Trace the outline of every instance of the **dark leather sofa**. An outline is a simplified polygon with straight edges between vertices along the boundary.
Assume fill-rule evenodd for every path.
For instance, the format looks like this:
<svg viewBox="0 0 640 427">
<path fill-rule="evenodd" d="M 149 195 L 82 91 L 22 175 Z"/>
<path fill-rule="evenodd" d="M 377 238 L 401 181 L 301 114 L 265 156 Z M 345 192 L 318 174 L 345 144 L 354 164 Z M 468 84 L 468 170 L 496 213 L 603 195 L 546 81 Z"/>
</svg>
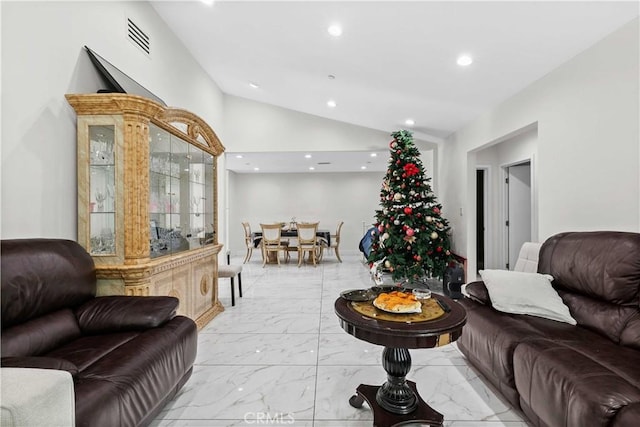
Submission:
<svg viewBox="0 0 640 427">
<path fill-rule="evenodd" d="M 527 315 L 513 315 L 499 312 L 492 308 L 489 295 L 483 282 L 473 282 L 466 286 L 467 297 L 460 301 L 467 311 L 467 323 L 462 336 L 457 342 L 462 353 L 501 393 L 515 407 L 521 409 L 533 425 L 552 427 L 640 427 L 640 234 L 617 232 L 570 232 L 552 236 L 541 247 L 537 272 L 553 275 L 553 285 L 577 322 L 577 326 Z"/>
<path fill-rule="evenodd" d="M 53 239 L 2 240 L 0 249 L 2 326 L 1 347 L 3 367 L 29 367 L 66 370 L 72 374 L 75 392 L 76 425 L 90 427 L 139 426 L 148 425 L 190 377 L 197 350 L 197 327 L 191 319 L 175 315 L 179 301 L 172 297 L 144 297 L 122 296 L 96 297 L 96 278 L 93 260 L 82 247 L 73 241 Z"/>
</svg>

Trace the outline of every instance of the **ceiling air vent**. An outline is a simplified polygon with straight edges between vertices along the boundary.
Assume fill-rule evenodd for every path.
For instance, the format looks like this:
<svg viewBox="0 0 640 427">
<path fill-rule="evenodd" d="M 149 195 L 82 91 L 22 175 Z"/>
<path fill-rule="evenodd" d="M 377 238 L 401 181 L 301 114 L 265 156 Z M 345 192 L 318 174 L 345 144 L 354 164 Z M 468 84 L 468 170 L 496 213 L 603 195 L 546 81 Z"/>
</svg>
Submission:
<svg viewBox="0 0 640 427">
<path fill-rule="evenodd" d="M 131 41 L 141 49 L 148 55 L 150 54 L 150 40 L 149 36 L 140 29 L 132 20 L 128 18 L 127 21 L 127 27 L 128 37 L 130 41 Z"/>
<path fill-rule="evenodd" d="M 319 162 L 316 164 L 321 165 L 329 165 L 332 163 L 330 162 Z"/>
</svg>

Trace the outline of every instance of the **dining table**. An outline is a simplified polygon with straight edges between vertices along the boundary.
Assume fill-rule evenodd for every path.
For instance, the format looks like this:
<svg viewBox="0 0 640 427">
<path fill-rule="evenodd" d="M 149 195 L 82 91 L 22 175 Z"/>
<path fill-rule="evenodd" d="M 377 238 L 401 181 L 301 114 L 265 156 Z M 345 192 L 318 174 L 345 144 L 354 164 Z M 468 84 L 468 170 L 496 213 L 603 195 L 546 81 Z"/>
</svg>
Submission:
<svg viewBox="0 0 640 427">
<path fill-rule="evenodd" d="M 331 243 L 331 230 L 320 229 L 316 231 L 316 236 L 320 238 L 323 244 L 326 244 L 327 247 L 330 247 Z M 283 228 L 281 232 L 281 237 L 289 237 L 296 238 L 298 237 L 298 233 L 297 229 Z M 251 238 L 256 249 L 259 246 L 262 239 L 262 231 L 251 232 Z"/>
</svg>

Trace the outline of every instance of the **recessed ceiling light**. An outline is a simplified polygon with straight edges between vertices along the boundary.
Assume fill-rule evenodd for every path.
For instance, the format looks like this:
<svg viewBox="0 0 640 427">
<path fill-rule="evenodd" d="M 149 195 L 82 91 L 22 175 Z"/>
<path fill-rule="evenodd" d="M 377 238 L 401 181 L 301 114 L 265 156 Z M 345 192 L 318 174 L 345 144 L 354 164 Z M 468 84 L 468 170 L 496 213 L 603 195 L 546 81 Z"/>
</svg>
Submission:
<svg viewBox="0 0 640 427">
<path fill-rule="evenodd" d="M 249 82 L 249 86 L 254 89 L 260 88 L 259 87 L 259 85 L 253 82 Z"/>
<path fill-rule="evenodd" d="M 305 154 L 305 156 L 304 157 L 308 159 L 312 157 L 312 155 L 310 154 Z"/>
<path fill-rule="evenodd" d="M 334 37 L 338 37 L 342 35 L 342 27 L 338 24 L 333 24 L 329 26 L 327 30 L 330 35 Z"/>
<path fill-rule="evenodd" d="M 373 157 L 377 157 L 377 153 L 371 153 L 370 156 Z"/>
<path fill-rule="evenodd" d="M 461 66 L 466 66 L 470 65 L 473 61 L 472 57 L 468 55 L 464 54 L 462 55 L 460 55 L 457 60 L 457 64 Z"/>
<path fill-rule="evenodd" d="M 239 159 L 243 158 L 244 157 L 240 154 L 236 155 L 235 157 Z"/>
<path fill-rule="evenodd" d="M 361 166 L 362 171 L 363 170 L 367 169 L 367 167 L 365 166 Z"/>
<path fill-rule="evenodd" d="M 327 101 L 327 106 L 331 108 L 335 108 L 337 104 L 336 103 L 334 100 L 331 100 Z"/>
<path fill-rule="evenodd" d="M 316 169 L 312 166 L 308 168 L 310 169 L 308 170 L 314 170 Z"/>
<path fill-rule="evenodd" d="M 412 119 L 406 119 L 405 122 L 405 124 L 409 126 L 413 126 L 415 123 L 416 122 Z"/>
<path fill-rule="evenodd" d="M 214 0 L 200 0 L 201 2 L 202 3 L 208 6 L 212 6 L 214 4 Z"/>
<path fill-rule="evenodd" d="M 254 171 L 259 171 L 260 170 L 257 166 L 256 168 L 255 166 Z"/>
</svg>

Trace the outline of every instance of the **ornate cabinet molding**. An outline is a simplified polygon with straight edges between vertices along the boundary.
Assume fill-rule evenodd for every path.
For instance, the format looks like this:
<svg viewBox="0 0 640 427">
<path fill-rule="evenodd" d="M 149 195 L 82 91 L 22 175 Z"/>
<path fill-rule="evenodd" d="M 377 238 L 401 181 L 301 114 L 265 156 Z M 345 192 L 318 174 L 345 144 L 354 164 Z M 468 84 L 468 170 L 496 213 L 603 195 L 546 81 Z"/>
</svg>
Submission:
<svg viewBox="0 0 640 427">
<path fill-rule="evenodd" d="M 109 93 L 105 94 L 69 94 L 65 97 L 77 113 L 78 157 L 78 240 L 95 260 L 98 277 L 98 294 L 103 295 L 171 295 L 180 298 L 179 313 L 192 317 L 201 328 L 223 309 L 218 299 L 217 260 L 221 247 L 217 238 L 218 222 L 216 168 L 217 157 L 223 153 L 224 147 L 212 128 L 197 115 L 182 109 L 166 107 L 141 96 Z"/>
</svg>

